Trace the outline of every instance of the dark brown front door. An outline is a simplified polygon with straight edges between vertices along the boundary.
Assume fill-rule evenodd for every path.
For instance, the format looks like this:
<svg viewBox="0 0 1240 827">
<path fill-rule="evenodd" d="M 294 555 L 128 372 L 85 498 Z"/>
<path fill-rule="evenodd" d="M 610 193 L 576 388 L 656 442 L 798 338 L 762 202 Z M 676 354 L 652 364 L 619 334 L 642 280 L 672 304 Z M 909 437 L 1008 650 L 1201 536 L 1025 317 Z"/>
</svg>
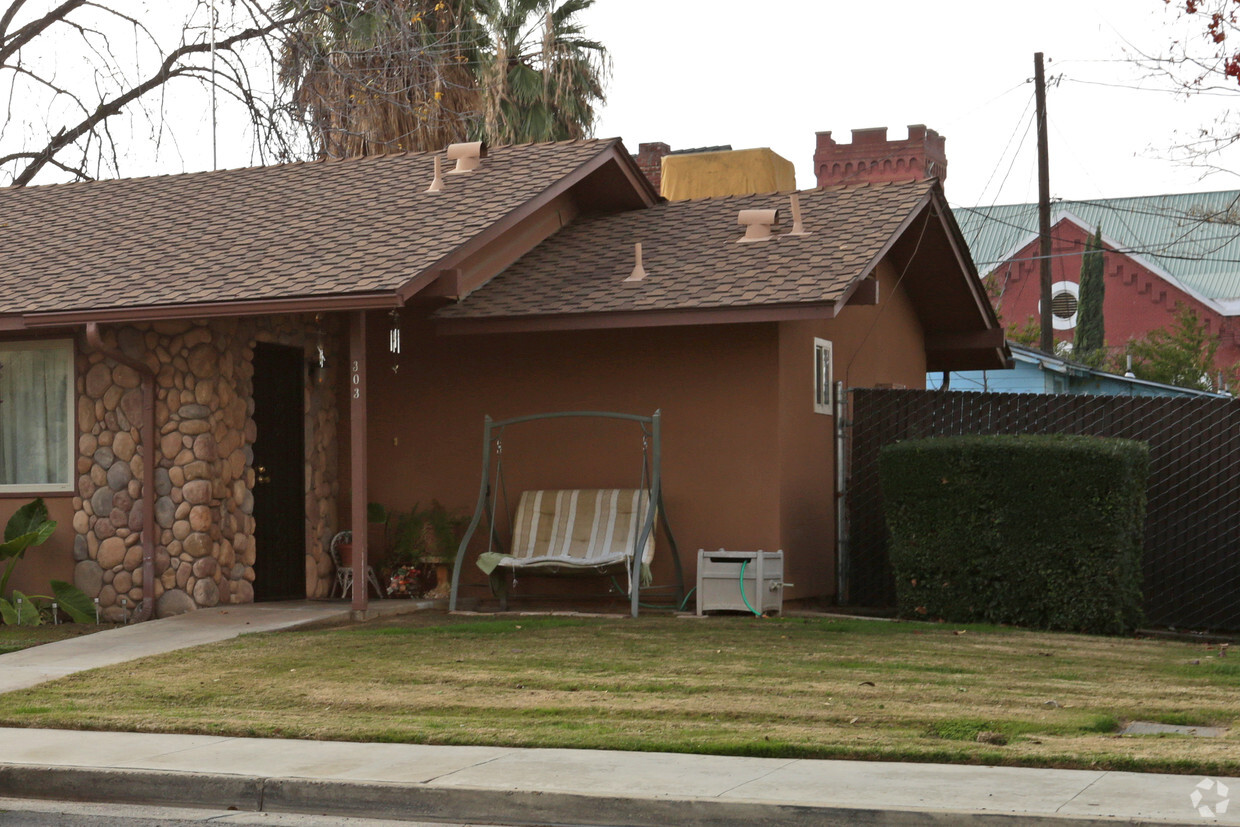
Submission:
<svg viewBox="0 0 1240 827">
<path fill-rule="evenodd" d="M 256 600 L 268 601 L 306 598 L 305 535 L 303 377 L 306 363 L 300 348 L 259 343 L 254 350 L 254 418 L 257 430 L 254 452 L 255 483 L 254 506 L 256 554 L 254 591 Z"/>
</svg>

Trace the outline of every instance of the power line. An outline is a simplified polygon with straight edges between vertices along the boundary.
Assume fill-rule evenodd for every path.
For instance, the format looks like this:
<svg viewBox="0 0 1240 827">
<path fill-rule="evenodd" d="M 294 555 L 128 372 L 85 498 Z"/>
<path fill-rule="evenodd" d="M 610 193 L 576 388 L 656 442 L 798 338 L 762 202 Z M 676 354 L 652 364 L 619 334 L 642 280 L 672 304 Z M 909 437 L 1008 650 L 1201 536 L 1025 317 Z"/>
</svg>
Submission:
<svg viewBox="0 0 1240 827">
<path fill-rule="evenodd" d="M 1207 261 L 1221 263 L 1233 263 L 1240 264 L 1240 259 L 1205 258 L 1197 256 L 1179 255 L 1161 252 L 1156 248 L 1143 249 L 1139 248 L 1120 248 L 1106 247 L 1103 252 L 1123 254 L 1146 255 L 1164 259 L 1198 262 Z M 975 261 L 975 265 L 984 266 L 1013 262 L 1032 261 L 1039 261 L 1043 259 L 1056 259 L 1076 256 L 1082 253 L 1075 252 L 1055 253 L 1045 257 L 1040 255 L 1013 257 L 982 262 Z M 1056 240 L 1062 243 L 1076 243 L 1070 240 L 1060 238 Z"/>
<path fill-rule="evenodd" d="M 1033 103 L 1033 95 L 1031 94 L 1022 113 L 997 162 L 996 166 L 982 191 L 983 194 L 988 190 L 1007 152 L 1025 120 Z M 1009 177 L 1025 141 L 1032 123 L 1032 120 L 1026 125 L 1020 141 L 1014 153 L 1002 180 L 995 194 L 991 207 L 997 202 Z M 975 244 L 981 231 L 980 226 L 978 231 L 973 240 Z"/>
<path fill-rule="evenodd" d="M 1180 235 L 1169 241 L 1162 242 L 1156 246 L 1127 245 L 1125 250 L 1115 251 L 1141 253 L 1189 261 L 1211 261 L 1229 263 L 1238 260 L 1209 258 L 1213 254 L 1240 239 L 1240 225 L 1235 225 L 1235 231 L 1225 235 L 1198 236 L 1190 241 L 1188 236 L 1205 224 L 1216 224 L 1220 226 L 1233 226 L 1185 213 L 1173 213 L 1131 209 L 1103 203 L 1080 201 L 1075 202 L 1059 201 L 1059 205 L 1086 204 L 1117 213 L 1121 223 L 1133 239 L 1140 236 L 1122 217 L 1123 213 L 1147 215 L 1172 220 L 1186 220 L 1192 222 Z M 959 207 L 960 211 L 976 216 L 983 222 L 995 222 L 1031 235 L 1037 231 L 1030 226 L 1009 221 L 989 213 L 985 208 Z M 1202 251 L 1195 255 L 1182 255 L 1170 252 L 1175 247 L 1193 242 L 1202 243 L 1216 243 L 1211 249 Z M 1240 191 L 1232 200 L 1228 212 L 1240 203 Z M 980 227 L 973 241 L 981 235 Z"/>
<path fill-rule="evenodd" d="M 1201 256 L 1190 256 L 1164 252 L 1165 246 L 1143 248 L 1135 246 L 1126 246 L 1122 248 L 1105 248 L 1108 253 L 1151 255 L 1166 259 L 1190 261 L 1209 261 L 1221 263 L 1240 263 L 1240 259 L 1208 258 Z M 1000 259 L 982 262 L 975 261 L 975 265 L 983 266 L 1010 262 L 1060 258 L 1077 255 L 1076 251 L 1046 256 L 1034 256 Z M 1029 227 L 993 216 L 982 215 L 979 211 L 978 213 L 983 219 L 1004 225 L 1021 231 L 1026 234 L 1035 235 L 1037 231 Z M 1059 237 L 1055 239 L 1061 243 L 1080 244 L 1076 240 Z"/>
<path fill-rule="evenodd" d="M 1187 94 L 1193 96 L 1236 97 L 1240 92 L 1235 93 L 1227 92 L 1214 92 L 1206 90 L 1196 90 L 1150 87 L 1108 82 L 1085 80 L 1063 76 L 1063 80 L 1073 83 L 1123 89 L 1132 91 L 1153 92 L 1165 95 Z"/>
<path fill-rule="evenodd" d="M 1062 207 L 1070 207 L 1074 205 L 1086 205 L 1109 210 L 1176 220 L 1188 220 L 1198 224 L 1203 223 L 1227 224 L 1227 222 L 1211 221 L 1209 215 L 1201 215 L 1170 209 L 1166 210 L 1142 209 L 1132 206 L 1121 206 L 1112 202 L 1118 201 L 1145 200 L 1162 197 L 1176 197 L 1172 196 L 1139 196 L 1117 199 L 1057 199 L 1053 202 Z M 1222 190 L 1213 192 L 1185 195 L 1195 195 L 1208 196 L 1219 195 L 1232 196 L 1232 200 L 1227 209 L 1222 211 L 1225 215 L 1240 204 L 1240 190 Z M 988 207 L 973 207 L 958 205 L 952 209 L 980 214 L 995 208 L 994 204 Z M 1036 205 L 1030 203 L 1022 204 L 999 205 L 999 209 L 1022 207 L 1032 210 Z M 1240 218 L 1236 226 L 1240 227 Z"/>
</svg>

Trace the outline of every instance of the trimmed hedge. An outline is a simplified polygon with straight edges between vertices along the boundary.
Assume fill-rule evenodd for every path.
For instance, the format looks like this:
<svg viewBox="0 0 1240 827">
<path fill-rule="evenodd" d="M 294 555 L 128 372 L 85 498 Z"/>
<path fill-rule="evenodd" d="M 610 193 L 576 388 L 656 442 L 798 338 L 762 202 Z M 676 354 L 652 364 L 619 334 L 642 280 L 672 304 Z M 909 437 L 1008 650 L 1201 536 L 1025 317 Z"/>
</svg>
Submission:
<svg viewBox="0 0 1240 827">
<path fill-rule="evenodd" d="M 961 622 L 1005 623 L 1040 628 L 1115 634 L 1132 630 L 1141 620 L 1142 544 L 1149 463 L 1148 445 L 1136 441 L 1078 436 L 1023 436 L 995 435 L 910 440 L 884 447 L 879 460 L 900 613 Z"/>
</svg>

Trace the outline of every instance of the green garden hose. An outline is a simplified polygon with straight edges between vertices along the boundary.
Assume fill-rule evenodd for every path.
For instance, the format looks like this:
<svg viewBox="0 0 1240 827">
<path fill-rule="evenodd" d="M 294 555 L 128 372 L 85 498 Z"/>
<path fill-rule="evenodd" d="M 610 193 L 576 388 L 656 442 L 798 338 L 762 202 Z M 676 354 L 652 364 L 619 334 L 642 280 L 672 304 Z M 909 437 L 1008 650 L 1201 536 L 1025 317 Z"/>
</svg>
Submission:
<svg viewBox="0 0 1240 827">
<path fill-rule="evenodd" d="M 652 604 L 639 602 L 639 607 L 660 610 L 684 611 L 686 605 L 696 590 L 696 587 L 692 587 L 689 591 L 679 605 L 679 608 L 675 603 L 667 604 Z M 614 575 L 609 575 L 614 588 L 619 592 L 626 594 L 625 590 L 621 588 L 616 580 Z"/>
<path fill-rule="evenodd" d="M 745 583 L 744 576 L 749 560 L 744 560 L 741 564 L 739 581 L 740 589 L 740 593 L 745 605 L 754 616 L 761 617 L 761 612 L 755 610 L 749 602 L 745 593 Z M 760 584 L 756 584 L 755 591 L 757 595 Z"/>
</svg>

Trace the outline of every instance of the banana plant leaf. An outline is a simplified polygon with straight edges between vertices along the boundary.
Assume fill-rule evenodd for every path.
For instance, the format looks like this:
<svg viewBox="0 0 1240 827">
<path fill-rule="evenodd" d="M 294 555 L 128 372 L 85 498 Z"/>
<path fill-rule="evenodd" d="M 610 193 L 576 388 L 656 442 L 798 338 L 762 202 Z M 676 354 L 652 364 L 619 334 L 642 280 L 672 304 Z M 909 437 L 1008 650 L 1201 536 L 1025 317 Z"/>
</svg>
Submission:
<svg viewBox="0 0 1240 827">
<path fill-rule="evenodd" d="M 52 580 L 51 584 L 53 592 L 60 608 L 77 623 L 96 623 L 95 607 L 92 599 L 79 589 L 65 581 Z"/>
<path fill-rule="evenodd" d="M 56 529 L 57 523 L 48 519 L 48 512 L 43 500 L 39 498 L 21 507 L 9 520 L 4 530 L 4 541 L 0 546 L 0 560 L 21 556 L 27 548 L 38 545 L 46 541 Z"/>
<path fill-rule="evenodd" d="M 38 608 L 29 597 L 14 590 L 11 600 L 0 599 L 0 617 L 6 625 L 37 626 L 41 624 L 41 620 Z"/>
<path fill-rule="evenodd" d="M 0 596 L 6 593 L 9 580 L 17 563 L 21 559 L 28 548 L 42 544 L 50 537 L 57 527 L 57 523 L 48 519 L 48 511 L 42 499 L 38 498 L 18 509 L 9 520 L 4 530 L 4 542 L 0 544 L 0 561 L 9 560 L 8 564 L 0 572 Z"/>
</svg>

